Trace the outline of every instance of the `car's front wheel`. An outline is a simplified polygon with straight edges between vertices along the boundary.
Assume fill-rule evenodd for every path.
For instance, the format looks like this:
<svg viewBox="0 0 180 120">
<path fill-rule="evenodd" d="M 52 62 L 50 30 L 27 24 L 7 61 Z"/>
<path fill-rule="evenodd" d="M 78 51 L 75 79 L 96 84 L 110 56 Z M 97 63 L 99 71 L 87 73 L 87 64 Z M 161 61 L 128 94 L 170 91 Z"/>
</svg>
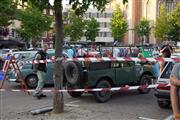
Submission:
<svg viewBox="0 0 180 120">
<path fill-rule="evenodd" d="M 111 94 L 112 94 L 110 90 L 107 89 L 111 88 L 111 84 L 108 80 L 104 79 L 102 80 L 101 80 L 97 83 L 96 88 L 103 88 L 103 90 L 94 92 L 94 95 L 97 101 L 98 102 L 102 103 L 107 101 L 111 98 Z"/>
<path fill-rule="evenodd" d="M 159 100 L 157 101 L 160 108 L 170 108 L 170 101 L 163 100 Z"/>
<path fill-rule="evenodd" d="M 29 75 L 26 79 L 26 83 L 29 89 L 30 88 L 36 88 L 38 83 L 38 79 L 36 75 Z"/>
</svg>

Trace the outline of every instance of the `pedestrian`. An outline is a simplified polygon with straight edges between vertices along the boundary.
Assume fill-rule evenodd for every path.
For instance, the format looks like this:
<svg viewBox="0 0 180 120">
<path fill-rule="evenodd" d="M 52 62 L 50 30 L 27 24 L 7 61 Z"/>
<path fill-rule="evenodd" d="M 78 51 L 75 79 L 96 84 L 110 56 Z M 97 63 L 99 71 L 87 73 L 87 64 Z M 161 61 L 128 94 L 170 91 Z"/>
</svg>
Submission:
<svg viewBox="0 0 180 120">
<path fill-rule="evenodd" d="M 152 54 L 153 58 L 158 58 L 159 56 L 159 52 L 158 47 L 154 47 Z"/>
<path fill-rule="evenodd" d="M 168 42 L 166 42 L 165 45 L 163 45 L 160 51 L 162 54 L 164 58 L 170 58 L 171 56 L 171 54 L 173 51 L 172 47 L 170 46 Z"/>
<path fill-rule="evenodd" d="M 152 65 L 153 73 L 156 79 L 159 77 L 160 71 L 160 65 L 158 61 L 154 61 L 156 62 L 152 62 Z M 153 58 L 158 58 L 159 56 L 158 52 L 159 54 L 158 49 L 159 48 L 155 48 L 155 50 L 153 52 Z"/>
<path fill-rule="evenodd" d="M 166 58 L 170 58 L 171 56 L 171 54 L 173 51 L 172 47 L 170 46 L 168 42 L 166 42 L 165 45 L 163 45 L 160 51 L 161 54 L 162 52 L 162 57 Z M 161 73 L 166 64 L 166 62 L 161 62 L 160 69 Z"/>
<path fill-rule="evenodd" d="M 173 114 L 175 120 L 180 120 L 180 105 L 179 100 L 180 94 L 179 96 L 180 81 L 180 63 L 176 63 L 173 68 L 171 72 L 170 79 L 171 87 L 170 91 L 171 101 L 172 106 Z"/>
<path fill-rule="evenodd" d="M 33 71 L 37 74 L 38 80 L 38 84 L 36 88 L 36 90 L 33 95 L 33 96 L 38 98 L 39 99 L 43 97 L 45 97 L 47 96 L 43 94 L 41 90 L 43 89 L 45 83 L 46 77 L 47 68 L 46 63 L 37 63 L 39 64 L 34 64 L 33 67 Z M 48 50 L 48 46 L 46 45 L 44 45 L 43 49 L 38 51 L 35 56 L 35 60 L 46 60 L 47 53 L 45 52 Z"/>
<path fill-rule="evenodd" d="M 74 58 L 74 52 L 72 48 L 72 46 L 68 46 L 70 47 L 67 49 L 68 58 Z"/>
</svg>

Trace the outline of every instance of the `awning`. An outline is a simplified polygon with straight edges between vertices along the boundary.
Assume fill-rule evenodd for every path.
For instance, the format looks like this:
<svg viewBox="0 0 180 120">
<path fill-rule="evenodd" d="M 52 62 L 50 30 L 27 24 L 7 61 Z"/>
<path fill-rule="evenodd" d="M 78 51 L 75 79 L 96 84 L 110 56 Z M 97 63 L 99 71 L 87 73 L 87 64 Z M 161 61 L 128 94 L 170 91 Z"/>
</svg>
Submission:
<svg viewBox="0 0 180 120">
<path fill-rule="evenodd" d="M 25 44 L 19 41 L 15 40 L 9 40 L 11 39 L 7 40 L 0 40 L 0 48 L 5 48 L 18 47 L 24 47 L 25 45 Z"/>
</svg>

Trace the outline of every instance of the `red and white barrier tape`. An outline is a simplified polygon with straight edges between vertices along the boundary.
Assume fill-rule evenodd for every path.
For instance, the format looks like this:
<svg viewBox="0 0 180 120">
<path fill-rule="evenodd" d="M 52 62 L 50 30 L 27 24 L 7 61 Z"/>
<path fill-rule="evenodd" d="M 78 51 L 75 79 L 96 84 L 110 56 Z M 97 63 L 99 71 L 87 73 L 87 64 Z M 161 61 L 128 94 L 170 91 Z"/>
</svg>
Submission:
<svg viewBox="0 0 180 120">
<path fill-rule="evenodd" d="M 86 89 L 64 89 L 60 90 L 50 89 L 45 89 L 40 91 L 43 92 L 69 92 L 67 91 L 76 92 L 90 92 L 94 91 L 92 92 L 99 91 L 128 91 L 132 90 L 145 89 L 151 89 L 159 87 L 167 87 L 171 85 L 169 84 L 151 84 L 151 85 L 135 86 L 130 86 L 120 87 L 106 88 L 102 88 Z M 24 90 L 18 89 L 0 89 L 0 92 L 8 91 L 17 92 L 25 91 L 28 92 L 34 92 L 37 90 L 33 89 L 27 89 L 29 90 L 23 89 Z"/>
<path fill-rule="evenodd" d="M 54 59 L 38 60 L 28 61 L 24 61 L 24 63 L 36 64 L 40 63 L 44 63 L 53 62 L 61 60 L 66 61 L 86 61 L 95 62 L 110 61 L 127 61 L 142 62 L 148 62 L 146 61 L 153 62 L 158 62 L 156 61 L 165 62 L 180 62 L 180 58 L 141 58 L 125 57 L 103 57 L 97 58 L 92 57 L 88 58 L 70 58 L 58 59 L 52 58 Z"/>
</svg>

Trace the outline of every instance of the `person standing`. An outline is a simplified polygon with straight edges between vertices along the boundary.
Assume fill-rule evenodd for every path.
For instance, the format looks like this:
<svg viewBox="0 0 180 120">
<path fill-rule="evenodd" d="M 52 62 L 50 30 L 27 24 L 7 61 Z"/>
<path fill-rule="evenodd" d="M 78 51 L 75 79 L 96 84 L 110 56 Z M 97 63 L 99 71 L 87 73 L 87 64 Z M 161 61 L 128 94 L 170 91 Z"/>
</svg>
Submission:
<svg viewBox="0 0 180 120">
<path fill-rule="evenodd" d="M 164 58 L 170 58 L 171 56 L 171 54 L 173 51 L 172 47 L 170 46 L 168 42 L 164 45 L 163 45 L 160 51 L 162 54 Z"/>
<path fill-rule="evenodd" d="M 47 96 L 43 94 L 41 90 L 43 89 L 45 83 L 46 77 L 47 68 L 46 63 L 37 63 L 39 64 L 34 64 L 33 67 L 33 71 L 37 74 L 38 80 L 38 84 L 36 88 L 36 90 L 33 95 L 33 96 L 38 98 L 39 100 L 41 97 L 45 97 Z M 44 45 L 43 49 L 38 51 L 35 56 L 35 60 L 46 60 L 47 53 L 45 52 L 48 50 L 48 46 L 46 45 Z"/>
<path fill-rule="evenodd" d="M 176 63 L 173 68 L 171 72 L 170 81 L 171 85 L 170 94 L 172 107 L 173 111 L 173 115 L 175 120 L 180 120 L 180 105 L 179 101 L 180 97 L 179 99 L 180 96 L 179 96 L 180 80 L 180 63 Z"/>
<path fill-rule="evenodd" d="M 170 58 L 171 56 L 171 54 L 173 51 L 172 47 L 170 46 L 168 42 L 166 42 L 166 44 L 162 46 L 161 51 L 160 49 L 160 53 L 162 53 L 162 57 L 166 58 Z M 161 62 L 160 67 L 160 68 L 161 73 L 166 64 L 165 62 Z"/>
<path fill-rule="evenodd" d="M 74 58 L 74 52 L 71 46 L 67 49 L 68 58 Z"/>
</svg>

